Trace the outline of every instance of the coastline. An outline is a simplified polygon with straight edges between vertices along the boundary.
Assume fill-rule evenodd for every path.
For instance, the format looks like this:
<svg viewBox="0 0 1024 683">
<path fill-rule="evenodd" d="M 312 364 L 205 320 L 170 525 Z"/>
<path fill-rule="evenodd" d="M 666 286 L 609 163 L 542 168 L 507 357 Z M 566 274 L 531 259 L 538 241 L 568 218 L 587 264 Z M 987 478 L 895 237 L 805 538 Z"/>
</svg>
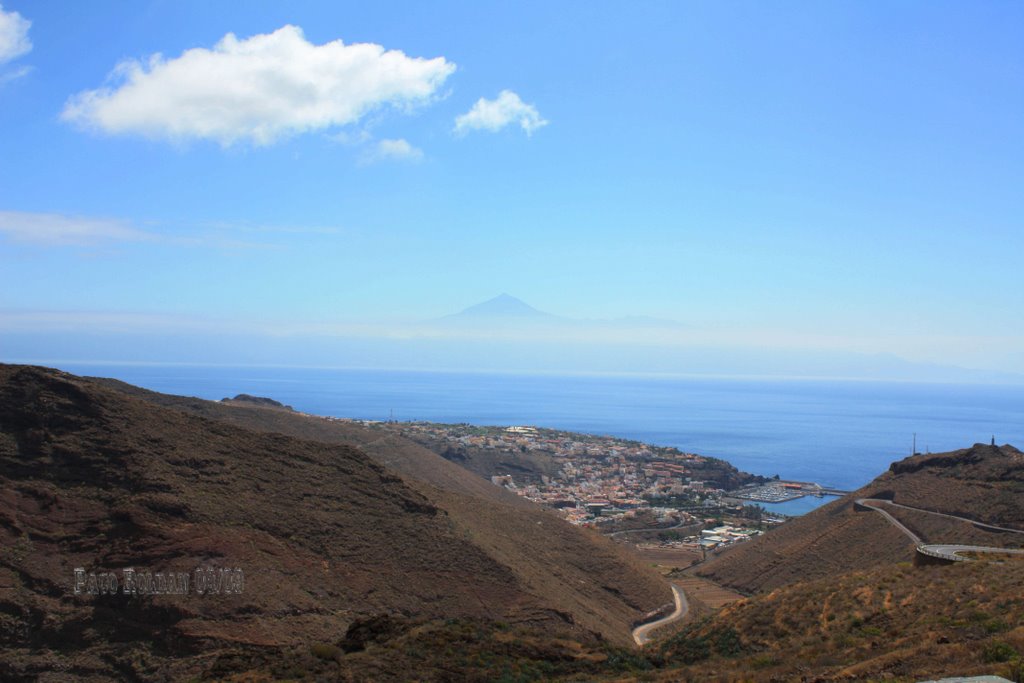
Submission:
<svg viewBox="0 0 1024 683">
<path fill-rule="evenodd" d="M 914 432 L 923 451 L 955 450 L 965 443 L 988 442 L 993 433 L 999 442 L 1024 442 L 1024 423 L 1016 406 L 1024 405 L 1024 388 L 927 385 L 863 382 L 594 377 L 458 373 L 203 366 L 160 366 L 149 364 L 95 364 L 62 362 L 60 368 L 76 374 L 111 377 L 155 391 L 216 400 L 241 393 L 271 397 L 306 413 L 384 420 L 393 412 L 396 419 L 514 425 L 530 424 L 589 434 L 615 436 L 725 459 L 744 471 L 854 490 L 910 451 Z"/>
</svg>

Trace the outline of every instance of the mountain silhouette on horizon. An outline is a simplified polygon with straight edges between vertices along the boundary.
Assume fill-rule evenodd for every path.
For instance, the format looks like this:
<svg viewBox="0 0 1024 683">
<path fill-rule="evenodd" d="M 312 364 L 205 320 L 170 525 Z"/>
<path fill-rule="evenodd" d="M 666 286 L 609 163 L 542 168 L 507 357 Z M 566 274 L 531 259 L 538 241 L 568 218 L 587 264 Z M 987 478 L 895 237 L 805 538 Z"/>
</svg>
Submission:
<svg viewBox="0 0 1024 683">
<path fill-rule="evenodd" d="M 531 306 L 520 299 L 503 292 L 502 294 L 481 303 L 470 306 L 459 312 L 442 318 L 447 320 L 458 319 L 470 320 L 475 319 L 512 318 L 522 319 L 554 320 L 558 317 L 539 310 Z"/>
<path fill-rule="evenodd" d="M 679 329 L 687 326 L 675 321 L 640 315 L 632 315 L 610 319 L 593 319 L 566 317 L 542 311 L 507 293 L 503 293 L 498 296 L 434 320 L 436 322 L 448 325 L 469 326 L 475 328 L 482 326 L 497 326 L 503 328 L 523 326 L 531 329 L 548 328 L 555 330 L 613 329 L 620 330 L 659 328 L 668 329 Z"/>
</svg>

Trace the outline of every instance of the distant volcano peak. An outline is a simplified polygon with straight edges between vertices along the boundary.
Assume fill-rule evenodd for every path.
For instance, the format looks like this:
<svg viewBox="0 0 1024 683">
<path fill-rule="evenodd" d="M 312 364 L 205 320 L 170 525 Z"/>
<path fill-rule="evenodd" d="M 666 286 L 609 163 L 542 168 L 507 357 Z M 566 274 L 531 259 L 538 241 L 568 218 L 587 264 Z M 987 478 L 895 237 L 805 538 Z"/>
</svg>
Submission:
<svg viewBox="0 0 1024 683">
<path fill-rule="evenodd" d="M 506 293 L 503 293 L 491 299 L 469 307 L 451 317 L 467 318 L 502 317 L 533 318 L 548 318 L 552 315 L 536 309 L 517 298 Z"/>
</svg>

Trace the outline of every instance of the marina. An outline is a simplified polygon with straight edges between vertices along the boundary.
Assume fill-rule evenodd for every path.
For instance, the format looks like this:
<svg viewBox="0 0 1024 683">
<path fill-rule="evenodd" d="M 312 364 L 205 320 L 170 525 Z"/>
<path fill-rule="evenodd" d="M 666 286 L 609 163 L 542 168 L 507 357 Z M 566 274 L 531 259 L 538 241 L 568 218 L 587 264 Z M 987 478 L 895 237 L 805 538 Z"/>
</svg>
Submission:
<svg viewBox="0 0 1024 683">
<path fill-rule="evenodd" d="M 734 498 L 762 503 L 775 504 L 796 500 L 808 496 L 822 497 L 827 496 L 839 496 L 846 495 L 849 491 L 822 486 L 818 483 L 776 480 L 765 484 L 746 487 L 730 494 Z"/>
</svg>

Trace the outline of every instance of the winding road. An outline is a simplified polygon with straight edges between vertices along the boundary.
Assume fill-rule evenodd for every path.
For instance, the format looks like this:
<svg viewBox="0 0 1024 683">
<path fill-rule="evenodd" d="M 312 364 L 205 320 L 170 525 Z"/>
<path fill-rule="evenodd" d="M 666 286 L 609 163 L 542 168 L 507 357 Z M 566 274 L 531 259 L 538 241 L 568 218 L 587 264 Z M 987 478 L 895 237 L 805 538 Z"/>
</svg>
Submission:
<svg viewBox="0 0 1024 683">
<path fill-rule="evenodd" d="M 1024 535 L 1024 530 L 1001 527 L 954 515 L 936 512 L 895 503 L 889 500 L 861 498 L 856 500 L 857 504 L 879 513 L 891 524 L 898 529 L 913 542 L 919 553 L 954 562 L 969 561 L 962 553 L 984 553 L 1024 555 L 1024 550 L 984 546 L 952 544 L 925 544 L 922 539 L 881 506 L 891 506 L 956 520 L 972 524 L 983 529 Z M 632 633 L 635 642 L 641 647 L 650 641 L 652 631 L 680 620 L 688 613 L 689 606 L 684 591 L 674 584 L 670 584 L 674 595 L 675 609 L 670 615 L 636 627 Z M 615 533 L 628 533 L 640 529 Z"/>
<path fill-rule="evenodd" d="M 1024 535 L 1024 530 L 1014 529 L 987 524 L 959 516 L 922 509 L 895 503 L 884 499 L 862 499 L 855 500 L 857 504 L 877 512 L 887 519 L 890 523 L 912 540 L 918 552 L 925 555 L 953 562 L 968 561 L 969 558 L 963 557 L 962 553 L 984 553 L 1024 555 L 1024 550 L 972 545 L 946 544 L 926 544 L 914 533 L 887 511 L 881 508 L 882 505 L 891 506 L 965 522 L 987 530 L 1020 534 Z"/>
<path fill-rule="evenodd" d="M 657 620 L 636 627 L 633 631 L 633 637 L 638 646 L 644 646 L 650 639 L 650 632 L 656 629 L 679 620 L 683 618 L 687 614 L 689 607 L 685 594 L 677 585 L 671 583 L 671 587 L 674 595 L 675 609 L 672 614 Z"/>
</svg>

